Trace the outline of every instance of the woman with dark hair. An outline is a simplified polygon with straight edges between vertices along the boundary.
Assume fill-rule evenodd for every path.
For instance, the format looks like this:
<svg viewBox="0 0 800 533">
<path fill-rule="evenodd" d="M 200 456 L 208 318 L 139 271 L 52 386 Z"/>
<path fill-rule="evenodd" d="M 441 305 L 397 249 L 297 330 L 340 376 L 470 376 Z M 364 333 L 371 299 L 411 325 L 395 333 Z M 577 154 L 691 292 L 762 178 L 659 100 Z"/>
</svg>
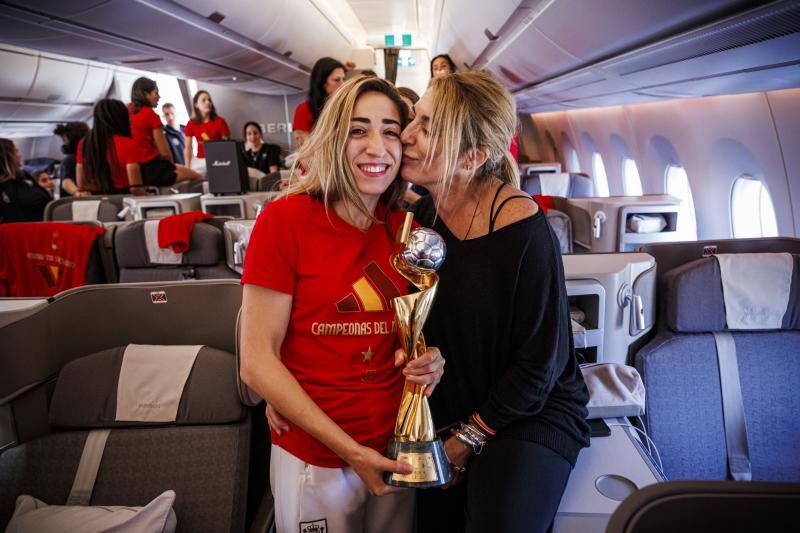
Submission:
<svg viewBox="0 0 800 533">
<path fill-rule="evenodd" d="M 186 165 L 194 168 L 204 168 L 205 159 L 204 142 L 226 139 L 230 137 L 230 130 L 226 121 L 218 115 L 210 95 L 207 90 L 200 90 L 193 96 L 193 113 L 184 130 L 186 140 L 185 157 Z M 193 139 L 196 139 L 198 145 L 197 152 L 197 163 L 192 166 L 193 144 Z"/>
<path fill-rule="evenodd" d="M 344 82 L 345 78 L 345 67 L 341 62 L 329 57 L 323 57 L 316 62 L 312 70 L 308 95 L 308 99 L 299 105 L 295 110 L 292 127 L 295 140 L 299 148 L 313 129 L 325 103 L 328 97 L 335 93 Z"/>
<path fill-rule="evenodd" d="M 88 195 L 89 193 L 79 191 L 77 184 L 76 169 L 76 152 L 79 141 L 85 137 L 89 131 L 89 126 L 84 122 L 68 122 L 70 123 L 60 124 L 54 129 L 53 133 L 61 138 L 63 142 L 61 149 L 62 153 L 65 155 L 61 162 L 57 176 L 60 180 L 60 197 L 77 196 Z"/>
<path fill-rule="evenodd" d="M 263 132 L 260 125 L 256 122 L 250 121 L 244 125 L 244 135 L 249 147 L 245 153 L 247 164 L 248 166 L 259 170 L 265 174 L 270 174 L 279 170 L 280 162 L 280 147 L 276 145 L 263 143 Z"/>
<path fill-rule="evenodd" d="M 154 80 L 144 77 L 140 77 L 134 82 L 131 92 L 131 101 L 129 105 L 132 137 L 137 146 L 141 159 L 141 174 L 144 185 L 160 187 L 173 185 L 176 181 L 199 180 L 202 176 L 186 167 L 175 165 L 172 154 L 165 136 L 161 120 L 154 110 L 160 98 L 158 87 Z"/>
<path fill-rule="evenodd" d="M 431 78 L 442 77 L 456 72 L 457 68 L 455 63 L 447 53 L 436 55 L 431 61 L 430 70 Z"/>
<path fill-rule="evenodd" d="M 249 243 L 242 281 L 244 285 L 241 320 L 241 378 L 268 402 L 267 418 L 271 431 L 270 476 L 278 532 L 310 530 L 356 533 L 407 533 L 413 530 L 414 491 L 393 489 L 382 482 L 383 471 L 410 473 L 410 465 L 384 457 L 393 430 L 404 380 L 434 388 L 442 375 L 444 363 L 438 350 L 431 348 L 400 371 L 396 336 L 391 330 L 393 314 L 388 304 L 392 296 L 407 293 L 409 283 L 390 266 L 390 255 L 398 248 L 394 237 L 403 224 L 404 213 L 397 208 L 404 187 L 399 175 L 402 151 L 399 135 L 406 120 L 406 110 L 391 82 L 363 77 L 349 81 L 326 104 L 314 131 L 300 150 L 297 161 L 307 169 L 306 178 L 291 185 L 283 197 L 269 203 L 257 220 Z M 373 284 L 374 303 L 349 305 L 349 298 L 366 300 L 359 287 L 367 275 Z"/>
<path fill-rule="evenodd" d="M 128 110 L 122 102 L 114 99 L 104 99 L 97 102 L 93 112 L 93 126 L 86 138 L 78 144 L 76 172 L 79 190 L 104 194 L 144 193 L 140 164 L 143 160 L 138 146 L 131 137 L 131 127 Z"/>
<path fill-rule="evenodd" d="M 37 184 L 31 176 L 21 170 L 21 159 L 19 151 L 14 142 L 8 139 L 0 138 L 0 223 L 21 222 L 33 222 L 42 220 L 45 207 L 51 198 L 48 192 Z"/>
<path fill-rule="evenodd" d="M 447 246 L 447 259 L 439 272 L 439 292 L 424 329 L 426 341 L 439 347 L 448 359 L 446 374 L 430 403 L 431 413 L 444 432 L 444 446 L 455 480 L 444 490 L 418 491 L 418 531 L 514 532 L 543 533 L 551 527 L 567 482 L 581 449 L 589 445 L 589 429 L 586 421 L 588 394 L 574 351 L 563 265 L 556 237 L 534 199 L 519 189 L 519 173 L 508 147 L 516 126 L 516 110 L 512 95 L 486 71 L 472 71 L 434 78 L 416 106 L 416 116 L 403 132 L 403 179 L 426 187 L 431 192 L 413 207 L 419 223 L 439 231 Z"/>
</svg>

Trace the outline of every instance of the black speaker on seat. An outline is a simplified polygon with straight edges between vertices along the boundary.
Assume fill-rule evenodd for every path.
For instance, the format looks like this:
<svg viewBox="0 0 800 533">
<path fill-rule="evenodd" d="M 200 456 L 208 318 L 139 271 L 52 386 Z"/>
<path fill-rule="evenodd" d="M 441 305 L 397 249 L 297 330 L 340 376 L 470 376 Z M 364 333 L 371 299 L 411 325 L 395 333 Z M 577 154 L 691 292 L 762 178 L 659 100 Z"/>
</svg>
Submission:
<svg viewBox="0 0 800 533">
<path fill-rule="evenodd" d="M 209 192 L 213 194 L 240 194 L 248 191 L 249 181 L 246 162 L 244 158 L 244 146 L 242 141 L 232 140 L 224 140 L 220 141 L 209 141 L 204 143 L 206 162 L 206 175 L 208 182 Z"/>
</svg>

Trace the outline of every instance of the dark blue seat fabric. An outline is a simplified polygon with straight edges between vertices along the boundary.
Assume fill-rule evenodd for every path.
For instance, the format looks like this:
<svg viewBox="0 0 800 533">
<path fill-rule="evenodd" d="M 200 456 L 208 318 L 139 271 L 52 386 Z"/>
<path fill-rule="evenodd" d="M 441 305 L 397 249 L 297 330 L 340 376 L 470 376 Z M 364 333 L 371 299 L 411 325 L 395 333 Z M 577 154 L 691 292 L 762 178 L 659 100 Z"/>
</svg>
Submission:
<svg viewBox="0 0 800 533">
<path fill-rule="evenodd" d="M 659 451 L 667 479 L 726 480 L 726 455 L 719 375 L 714 337 L 710 334 L 677 334 L 669 332 L 658 336 L 637 354 L 636 365 L 643 379 L 647 393 L 647 428 Z M 734 333 L 746 420 L 753 480 L 774 481 L 800 481 L 800 417 L 800 372 L 795 371 L 795 363 L 800 360 L 800 331 L 782 331 L 762 333 Z"/>
<path fill-rule="evenodd" d="M 636 366 L 643 379 L 647 393 L 646 426 L 660 453 L 667 479 L 693 479 L 722 480 L 728 477 L 720 382 L 715 340 L 711 332 L 725 329 L 725 317 L 713 316 L 718 312 L 724 313 L 724 306 L 719 306 L 721 286 L 716 260 L 707 258 L 676 268 L 678 275 L 668 274 L 665 294 L 668 329 L 660 333 L 636 354 Z M 736 348 L 752 470 L 752 479 L 763 481 L 800 481 L 800 372 L 796 367 L 800 361 L 800 334 L 792 320 L 785 320 L 783 330 L 753 332 L 741 331 L 731 332 Z M 797 302 L 792 297 L 786 316 L 794 313 Z M 694 319 L 686 315 L 690 307 L 695 308 Z M 708 278 L 706 282 L 698 278 L 698 274 Z M 793 285 L 799 279 L 794 272 Z"/>
</svg>

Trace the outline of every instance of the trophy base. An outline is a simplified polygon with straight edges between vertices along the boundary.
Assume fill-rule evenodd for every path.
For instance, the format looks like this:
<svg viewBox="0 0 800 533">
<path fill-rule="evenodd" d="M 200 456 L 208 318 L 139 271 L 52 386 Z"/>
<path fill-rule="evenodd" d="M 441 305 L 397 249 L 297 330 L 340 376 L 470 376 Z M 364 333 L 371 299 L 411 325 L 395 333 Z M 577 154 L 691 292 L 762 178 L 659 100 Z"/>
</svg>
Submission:
<svg viewBox="0 0 800 533">
<path fill-rule="evenodd" d="M 390 440 L 387 456 L 391 459 L 409 463 L 415 468 L 411 474 L 399 474 L 391 472 L 384 472 L 384 482 L 392 486 L 412 488 L 426 488 L 437 487 L 448 483 L 451 479 L 451 473 L 450 466 L 446 457 L 441 439 L 437 438 L 433 441 L 425 442 L 414 442 L 394 438 Z"/>
</svg>

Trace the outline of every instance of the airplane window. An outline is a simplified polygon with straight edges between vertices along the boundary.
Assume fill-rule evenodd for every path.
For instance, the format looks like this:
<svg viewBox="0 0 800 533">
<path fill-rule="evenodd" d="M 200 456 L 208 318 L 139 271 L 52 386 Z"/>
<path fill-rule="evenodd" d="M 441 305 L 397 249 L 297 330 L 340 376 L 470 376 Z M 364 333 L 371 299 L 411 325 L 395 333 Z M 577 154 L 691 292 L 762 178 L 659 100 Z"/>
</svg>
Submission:
<svg viewBox="0 0 800 533">
<path fill-rule="evenodd" d="M 748 238 L 773 237 L 778 235 L 776 218 L 772 202 L 768 191 L 761 181 L 749 175 L 741 175 L 734 182 L 731 198 L 731 217 L 732 229 L 734 238 Z"/>
<path fill-rule="evenodd" d="M 643 195 L 643 191 L 640 177 L 636 163 L 632 158 L 625 158 L 623 162 L 623 183 L 625 196 L 639 196 Z"/>
<path fill-rule="evenodd" d="M 569 151 L 568 168 L 570 172 L 576 173 L 580 172 L 580 165 L 578 156 L 577 152 L 574 148 L 570 148 Z"/>
<path fill-rule="evenodd" d="M 594 152 L 592 156 L 592 165 L 594 177 L 595 191 L 596 189 L 597 196 L 606 197 L 610 196 L 608 181 L 603 161 L 601 156 L 598 152 Z"/>
<path fill-rule="evenodd" d="M 683 167 L 675 165 L 670 165 L 667 169 L 665 178 L 666 184 L 666 193 L 681 200 L 682 213 L 678 221 L 678 230 L 690 232 L 694 235 L 697 235 L 696 222 L 696 217 L 691 188 L 689 184 L 688 175 Z"/>
</svg>

